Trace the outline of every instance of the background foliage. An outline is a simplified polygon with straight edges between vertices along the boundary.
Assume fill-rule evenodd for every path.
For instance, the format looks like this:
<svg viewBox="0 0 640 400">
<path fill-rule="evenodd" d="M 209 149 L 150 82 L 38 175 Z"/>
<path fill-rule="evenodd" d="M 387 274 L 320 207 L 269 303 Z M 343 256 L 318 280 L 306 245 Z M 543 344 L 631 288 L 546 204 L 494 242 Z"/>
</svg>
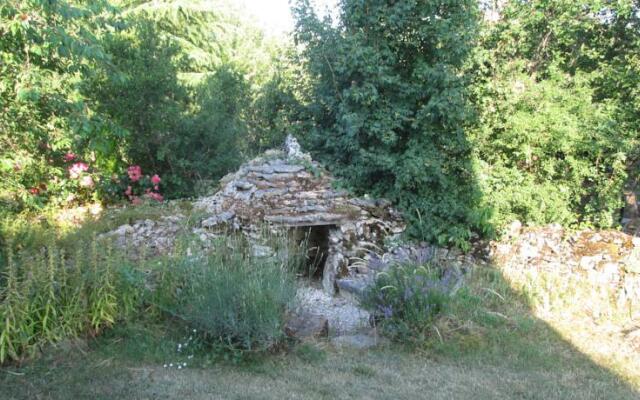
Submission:
<svg viewBox="0 0 640 400">
<path fill-rule="evenodd" d="M 280 145 L 287 132 L 295 134 L 357 194 L 388 197 L 406 212 L 412 238 L 465 247 L 475 236 L 488 236 L 516 218 L 530 224 L 557 222 L 569 226 L 612 227 L 618 225 L 622 188 L 638 174 L 640 47 L 639 6 L 636 0 L 582 0 L 507 1 L 500 4 L 498 20 L 484 20 L 475 0 L 340 1 L 338 20 L 319 18 L 308 0 L 297 1 L 294 8 L 297 24 L 293 43 L 268 37 L 243 17 L 241 8 L 228 1 L 32 0 L 0 4 L 0 215 L 28 210 L 72 206 L 92 201 L 115 202 L 127 199 L 127 168 L 140 165 L 146 183 L 154 173 L 160 175 L 162 196 L 173 198 L 194 195 L 198 182 L 213 182 L 255 153 Z"/>
<path fill-rule="evenodd" d="M 255 150 L 257 127 L 271 125 L 259 118 L 271 118 L 267 111 L 257 114 L 248 111 L 255 103 L 278 102 L 279 94 L 261 95 L 262 88 L 276 75 L 271 62 L 280 46 L 243 19 L 240 11 L 229 2 L 135 1 L 90 2 L 80 1 L 32 1 L 1 5 L 0 48 L 2 55 L 2 82 L 0 86 L 0 103 L 5 111 L 2 115 L 0 167 L 8 178 L 0 183 L 0 198 L 4 209 L 21 210 L 81 203 L 90 200 L 114 201 L 113 188 L 122 186 L 120 178 L 130 165 L 140 165 L 145 174 L 160 174 L 168 197 L 192 196 L 196 180 L 217 180 Z M 73 162 L 81 162 L 88 167 L 81 172 L 92 177 L 92 186 L 84 186 L 69 172 Z"/>
<path fill-rule="evenodd" d="M 571 2 L 560 0 L 535 2 L 508 2 L 502 12 L 502 17 L 497 23 L 485 25 L 481 42 L 469 72 L 475 71 L 474 98 L 479 115 L 477 126 L 471 133 L 475 154 L 481 166 L 479 179 L 487 202 L 493 210 L 493 225 L 501 226 L 516 218 L 532 225 L 555 222 L 571 226 L 585 224 L 604 228 L 618 225 L 622 203 L 622 190 L 629 172 L 634 173 L 632 166 L 637 159 L 638 125 L 637 92 L 638 74 L 637 47 L 640 43 L 637 1 L 608 2 L 598 1 Z"/>
<path fill-rule="evenodd" d="M 81 91 L 81 84 L 98 65 L 108 64 L 108 57 L 99 42 L 105 30 L 105 19 L 111 13 L 103 2 L 82 3 L 37 1 L 20 2 L 5 2 L 0 7 L 0 147 L 0 168 L 3 178 L 0 182 L 0 205 L 4 208 L 17 209 L 42 205 L 47 201 L 58 202 L 79 190 L 77 182 L 67 179 L 63 156 L 77 140 L 86 141 L 80 156 L 95 156 L 95 151 L 105 148 L 122 137 L 123 131 L 94 111 L 91 102 Z M 109 159 L 96 158 L 97 165 L 110 169 Z"/>
</svg>

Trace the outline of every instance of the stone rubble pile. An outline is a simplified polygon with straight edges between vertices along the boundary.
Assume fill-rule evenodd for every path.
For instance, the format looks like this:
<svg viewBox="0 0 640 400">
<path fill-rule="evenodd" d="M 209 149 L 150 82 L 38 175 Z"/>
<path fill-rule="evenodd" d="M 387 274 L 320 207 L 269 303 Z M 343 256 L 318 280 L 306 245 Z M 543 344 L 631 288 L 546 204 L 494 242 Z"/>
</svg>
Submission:
<svg viewBox="0 0 640 400">
<path fill-rule="evenodd" d="M 176 238 L 183 229 L 182 224 L 185 217 L 180 214 L 175 215 L 164 216 L 157 220 L 146 219 L 137 221 L 131 224 L 125 224 L 110 232 L 99 236 L 111 238 L 116 246 L 133 250 L 143 249 L 150 255 L 160 254 L 165 253 L 174 246 Z"/>
<path fill-rule="evenodd" d="M 513 268 L 524 268 L 569 273 L 582 275 L 590 282 L 597 285 L 608 285 L 617 290 L 619 303 L 624 303 L 628 301 L 640 302 L 640 238 L 616 231 L 596 231 L 586 230 L 573 233 L 568 232 L 558 225 L 535 228 L 523 228 L 517 220 L 510 226 L 509 235 L 504 241 L 491 243 L 490 255 L 494 263 Z"/>
</svg>

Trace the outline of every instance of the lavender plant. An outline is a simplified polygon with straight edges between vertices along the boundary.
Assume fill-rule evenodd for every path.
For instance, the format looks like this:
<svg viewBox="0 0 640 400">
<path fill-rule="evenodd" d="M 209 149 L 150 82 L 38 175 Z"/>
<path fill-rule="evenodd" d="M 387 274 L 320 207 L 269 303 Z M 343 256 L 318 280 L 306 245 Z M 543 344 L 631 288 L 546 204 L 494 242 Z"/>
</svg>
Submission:
<svg viewBox="0 0 640 400">
<path fill-rule="evenodd" d="M 298 265 L 294 265 L 300 258 L 287 253 L 287 256 L 257 256 L 251 251 L 251 247 L 245 238 L 231 234 L 219 239 L 211 251 L 182 251 L 170 256 L 154 267 L 157 280 L 155 289 L 148 299 L 161 314 L 184 323 L 190 329 L 196 329 L 201 341 L 208 343 L 213 352 L 223 351 L 236 354 L 268 350 L 285 340 L 284 327 L 285 313 L 295 294 L 295 275 Z"/>
<path fill-rule="evenodd" d="M 430 335 L 430 328 L 435 320 L 447 307 L 452 289 L 455 285 L 457 274 L 453 269 L 441 270 L 427 265 L 407 264 L 397 264 L 390 267 L 384 272 L 378 274 L 373 284 L 365 291 L 362 301 L 363 306 L 372 312 L 379 326 L 385 334 L 395 340 L 401 341 L 418 342 L 423 341 Z"/>
</svg>

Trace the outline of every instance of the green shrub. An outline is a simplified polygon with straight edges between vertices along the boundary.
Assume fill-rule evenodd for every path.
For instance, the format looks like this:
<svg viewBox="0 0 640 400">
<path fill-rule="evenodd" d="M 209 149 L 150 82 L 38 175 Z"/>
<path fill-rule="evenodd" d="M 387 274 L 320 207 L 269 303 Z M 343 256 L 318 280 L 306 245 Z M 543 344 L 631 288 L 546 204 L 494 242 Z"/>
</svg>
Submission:
<svg viewBox="0 0 640 400">
<path fill-rule="evenodd" d="M 194 83 L 187 85 L 178 78 L 183 56 L 176 42 L 161 34 L 160 28 L 151 20 L 141 18 L 131 20 L 128 27 L 109 36 L 104 41 L 105 48 L 111 55 L 119 73 L 115 74 L 110 68 L 103 69 L 95 78 L 86 84 L 85 92 L 94 98 L 98 110 L 108 116 L 127 132 L 126 139 L 111 143 L 110 153 L 118 154 L 121 171 L 127 165 L 138 165 L 147 173 L 157 173 L 162 177 L 165 191 L 170 197 L 193 196 L 194 181 L 205 179 L 218 179 L 237 166 L 242 159 L 241 145 L 247 132 L 244 114 L 250 100 L 249 86 L 243 74 L 232 64 L 223 64 Z"/>
<path fill-rule="evenodd" d="M 469 134 L 479 163 L 479 179 L 488 207 L 493 209 L 492 223 L 500 227 L 516 218 L 531 224 L 560 223 L 566 226 L 587 225 L 603 228 L 618 226 L 622 201 L 621 193 L 627 174 L 637 160 L 638 138 L 638 91 L 640 31 L 636 28 L 640 17 L 632 0 L 606 3 L 596 0 L 573 2 L 551 0 L 542 2 L 506 1 L 498 22 L 485 24 L 477 57 L 466 73 L 481 78 L 472 86 L 479 115 L 478 128 Z"/>
<path fill-rule="evenodd" d="M 65 155 L 72 150 L 85 160 L 103 147 L 119 139 L 120 130 L 104 118 L 81 93 L 82 82 L 95 70 L 108 63 L 108 58 L 100 43 L 101 34 L 106 26 L 105 19 L 109 14 L 109 8 L 105 1 L 80 2 L 74 1 L 12 1 L 2 3 L 0 10 L 0 80 L 0 171 L 0 207 L 17 211 L 42 207 L 49 202 L 62 203 L 71 195 L 84 201 L 92 197 L 92 191 L 79 185 L 77 180 L 69 179 Z M 93 138 L 81 149 L 75 149 L 75 141 Z M 112 158 L 100 157 L 101 166 L 107 165 Z"/>
<path fill-rule="evenodd" d="M 449 302 L 453 274 L 449 272 L 444 275 L 441 271 L 427 266 L 409 265 L 396 265 L 391 267 L 386 271 L 378 274 L 373 285 L 366 290 L 362 300 L 362 305 L 373 313 L 384 333 L 395 340 L 410 342 L 418 344 L 425 341 L 429 337 L 431 327 L 435 320 L 446 308 Z"/>
<path fill-rule="evenodd" d="M 268 350 L 285 339 L 283 328 L 285 313 L 295 294 L 295 274 L 296 266 L 291 264 L 295 257 L 256 257 L 251 254 L 251 249 L 243 238 L 231 236 L 219 239 L 211 252 L 188 255 L 191 251 L 181 252 L 164 260 L 156 269 L 159 279 L 150 299 L 166 315 L 179 319 L 198 332 L 204 340 L 214 346 L 242 352 Z"/>
<path fill-rule="evenodd" d="M 517 218 L 528 224 L 560 223 L 566 226 L 585 224 L 603 228 L 617 225 L 622 202 L 621 193 L 627 176 L 626 163 L 631 144 L 615 123 L 615 108 L 593 102 L 593 93 L 585 76 L 571 76 L 552 69 L 548 78 L 539 82 L 525 74 L 511 72 L 488 84 L 481 124 L 474 136 L 475 150 L 480 163 L 479 177 L 488 207 L 493 210 L 492 222 L 499 228 Z"/>
</svg>

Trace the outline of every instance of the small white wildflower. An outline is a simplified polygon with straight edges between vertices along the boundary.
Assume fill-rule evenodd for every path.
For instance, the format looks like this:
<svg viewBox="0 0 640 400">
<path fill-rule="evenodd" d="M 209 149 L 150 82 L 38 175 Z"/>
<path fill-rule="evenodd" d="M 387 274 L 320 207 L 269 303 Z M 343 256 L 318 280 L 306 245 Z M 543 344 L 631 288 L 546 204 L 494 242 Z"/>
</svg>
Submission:
<svg viewBox="0 0 640 400">
<path fill-rule="evenodd" d="M 166 364 L 165 363 L 163 367 L 166 368 L 167 368 L 168 365 Z"/>
<path fill-rule="evenodd" d="M 182 369 L 182 366 L 178 365 L 178 369 Z"/>
<path fill-rule="evenodd" d="M 196 333 L 196 329 L 193 329 L 193 332 Z"/>
<path fill-rule="evenodd" d="M 193 355 L 189 355 L 188 358 L 188 359 L 192 359 L 194 356 Z"/>
<path fill-rule="evenodd" d="M 169 367 L 173 367 L 173 364 L 171 363 L 170 362 Z"/>
<path fill-rule="evenodd" d="M 183 366 L 186 367 L 187 365 L 186 361 L 185 363 L 184 361 Z"/>
</svg>

